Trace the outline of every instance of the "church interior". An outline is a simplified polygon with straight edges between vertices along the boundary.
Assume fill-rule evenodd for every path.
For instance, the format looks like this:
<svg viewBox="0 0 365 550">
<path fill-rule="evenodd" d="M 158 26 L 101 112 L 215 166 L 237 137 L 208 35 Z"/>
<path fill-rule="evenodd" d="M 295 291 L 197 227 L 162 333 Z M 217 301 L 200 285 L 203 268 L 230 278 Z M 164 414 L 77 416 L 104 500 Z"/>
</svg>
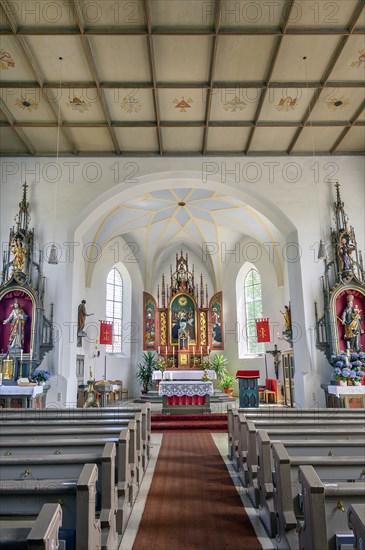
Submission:
<svg viewBox="0 0 365 550">
<path fill-rule="evenodd" d="M 316 550 L 362 548 L 365 542 L 364 474 L 365 398 L 365 163 L 365 0 L 270 0 L 266 2 L 242 0 L 0 0 L 0 230 L 0 430 L 0 548 L 48 548 L 64 550 L 159 550 L 265 548 Z"/>
</svg>

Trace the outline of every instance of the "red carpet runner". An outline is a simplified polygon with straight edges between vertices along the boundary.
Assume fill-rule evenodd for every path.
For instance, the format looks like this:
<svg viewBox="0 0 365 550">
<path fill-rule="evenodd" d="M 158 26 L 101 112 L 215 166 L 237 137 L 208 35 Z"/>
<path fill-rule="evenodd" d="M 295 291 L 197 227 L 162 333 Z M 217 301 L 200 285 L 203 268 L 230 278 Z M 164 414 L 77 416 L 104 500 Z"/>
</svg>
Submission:
<svg viewBox="0 0 365 550">
<path fill-rule="evenodd" d="M 257 538 L 221 456 L 209 433 L 164 433 L 160 452 L 139 530 L 132 550 L 236 550 L 241 547 L 247 550 L 258 550 L 262 548 Z"/>
<path fill-rule="evenodd" d="M 152 431 L 179 430 L 206 430 L 211 432 L 228 431 L 228 425 L 227 414 L 189 414 L 185 415 L 181 414 L 174 414 L 168 415 L 164 414 L 152 413 L 151 418 L 151 427 Z"/>
</svg>

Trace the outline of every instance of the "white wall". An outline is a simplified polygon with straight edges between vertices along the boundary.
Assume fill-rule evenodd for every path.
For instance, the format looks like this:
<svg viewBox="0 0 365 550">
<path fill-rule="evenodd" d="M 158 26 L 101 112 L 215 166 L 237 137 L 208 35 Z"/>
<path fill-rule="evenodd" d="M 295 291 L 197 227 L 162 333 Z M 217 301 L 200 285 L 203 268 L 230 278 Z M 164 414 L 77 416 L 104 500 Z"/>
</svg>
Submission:
<svg viewBox="0 0 365 550">
<path fill-rule="evenodd" d="M 296 368 L 296 382 L 297 398 L 300 405 L 309 405 L 314 401 L 323 402 L 323 396 L 318 384 L 329 379 L 329 367 L 323 356 L 313 346 L 314 301 L 321 303 L 320 277 L 324 268 L 316 259 L 315 249 L 320 237 L 320 225 L 324 237 L 329 238 L 329 229 L 332 223 L 333 181 L 339 181 L 346 210 L 355 229 L 359 248 L 365 250 L 364 189 L 364 159 L 360 157 L 323 157 L 319 158 L 297 157 L 272 158 L 205 158 L 90 159 L 86 158 L 61 159 L 58 168 L 52 158 L 2 158 L 2 180 L 0 189 L 1 215 L 1 242 L 5 247 L 21 195 L 21 185 L 26 179 L 30 187 L 30 211 L 40 247 L 53 241 L 53 231 L 63 253 L 58 266 L 43 265 L 47 279 L 46 296 L 46 312 L 51 302 L 55 304 L 55 321 L 61 340 L 47 357 L 45 366 L 53 372 L 51 399 L 73 402 L 76 395 L 75 358 L 77 352 L 75 332 L 78 305 L 83 297 L 87 300 L 88 311 L 95 311 L 95 318 L 102 318 L 102 281 L 114 261 L 105 253 L 96 266 L 90 288 L 86 289 L 85 272 L 88 249 L 84 239 L 94 220 L 110 210 L 115 204 L 148 190 L 185 186 L 208 188 L 240 198 L 267 217 L 283 235 L 283 241 L 279 245 L 283 268 L 287 275 L 283 288 L 278 288 L 269 261 L 260 265 L 263 284 L 265 314 L 272 319 L 282 321 L 279 311 L 291 299 L 293 321 L 299 326 L 298 337 L 294 345 Z M 236 315 L 235 300 L 235 273 L 241 266 L 230 265 L 229 261 L 222 267 L 225 319 L 233 324 Z M 115 359 L 110 363 L 111 373 L 133 387 L 133 373 L 141 348 L 141 342 L 134 346 L 129 360 Z M 128 265 L 134 290 L 131 307 L 132 322 L 141 323 L 143 279 L 137 267 Z M 240 364 L 233 345 L 227 340 L 227 352 L 234 370 Z M 54 209 L 55 176 L 59 176 L 57 192 L 58 200 L 56 213 Z M 291 241 L 301 246 L 297 255 L 286 256 L 299 249 L 287 247 Z M 91 355 L 88 347 L 84 354 Z"/>
</svg>

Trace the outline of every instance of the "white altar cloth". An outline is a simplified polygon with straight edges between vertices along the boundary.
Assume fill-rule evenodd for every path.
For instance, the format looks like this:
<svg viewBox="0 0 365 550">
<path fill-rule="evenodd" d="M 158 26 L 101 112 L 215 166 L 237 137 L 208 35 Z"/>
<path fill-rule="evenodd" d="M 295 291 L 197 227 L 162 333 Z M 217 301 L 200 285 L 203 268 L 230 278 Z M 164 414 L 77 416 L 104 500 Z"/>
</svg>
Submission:
<svg viewBox="0 0 365 550">
<path fill-rule="evenodd" d="M 365 395 L 365 386 L 347 386 L 329 385 L 328 388 L 328 393 L 331 394 L 336 395 L 337 398 L 340 398 L 341 395 Z"/>
<path fill-rule="evenodd" d="M 153 380 L 200 380 L 201 382 L 205 370 L 167 370 L 163 372 L 158 370 L 153 372 L 152 377 Z M 209 375 L 212 380 L 214 380 L 217 378 L 215 370 L 208 370 Z"/>
<path fill-rule="evenodd" d="M 194 395 L 201 396 L 210 395 L 210 396 L 214 394 L 213 386 L 212 382 L 202 382 L 204 381 L 197 382 L 193 381 L 189 382 L 177 381 L 162 381 L 159 386 L 159 395 L 162 396 L 196 396 Z"/>
<path fill-rule="evenodd" d="M 30 398 L 34 398 L 38 394 L 44 392 L 44 386 L 17 386 L 0 386 L 0 396 L 26 396 Z"/>
</svg>

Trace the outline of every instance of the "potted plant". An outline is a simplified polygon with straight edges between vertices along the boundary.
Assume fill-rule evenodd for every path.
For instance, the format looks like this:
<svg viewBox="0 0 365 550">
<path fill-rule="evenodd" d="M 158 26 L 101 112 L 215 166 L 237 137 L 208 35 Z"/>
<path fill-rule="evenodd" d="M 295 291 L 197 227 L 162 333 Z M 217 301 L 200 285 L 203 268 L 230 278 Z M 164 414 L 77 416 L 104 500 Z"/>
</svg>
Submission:
<svg viewBox="0 0 365 550">
<path fill-rule="evenodd" d="M 228 361 L 226 357 L 222 354 L 214 354 L 210 359 L 210 365 L 212 369 L 216 372 L 218 382 L 219 384 L 222 379 L 227 374 L 227 365 Z"/>
<path fill-rule="evenodd" d="M 44 385 L 50 378 L 50 374 L 48 371 L 44 370 L 36 370 L 33 374 L 33 378 L 38 384 L 39 385 Z"/>
<path fill-rule="evenodd" d="M 149 350 L 147 353 L 143 353 L 142 357 L 142 361 L 137 366 L 137 371 L 136 376 L 142 386 L 142 393 L 146 393 L 148 392 L 152 382 L 152 374 L 156 367 L 156 361 L 155 354 Z"/>
<path fill-rule="evenodd" d="M 229 373 L 227 372 L 226 372 L 219 382 L 219 387 L 230 397 L 234 396 L 233 395 L 233 385 L 236 381 L 235 377 Z"/>
<path fill-rule="evenodd" d="M 340 385 L 345 385 L 352 384 L 356 385 L 361 384 L 364 375 L 365 361 L 365 356 L 364 352 L 347 354 L 343 352 L 339 354 L 331 356 L 331 363 L 333 367 L 333 372 L 334 378 L 338 383 Z"/>
</svg>

